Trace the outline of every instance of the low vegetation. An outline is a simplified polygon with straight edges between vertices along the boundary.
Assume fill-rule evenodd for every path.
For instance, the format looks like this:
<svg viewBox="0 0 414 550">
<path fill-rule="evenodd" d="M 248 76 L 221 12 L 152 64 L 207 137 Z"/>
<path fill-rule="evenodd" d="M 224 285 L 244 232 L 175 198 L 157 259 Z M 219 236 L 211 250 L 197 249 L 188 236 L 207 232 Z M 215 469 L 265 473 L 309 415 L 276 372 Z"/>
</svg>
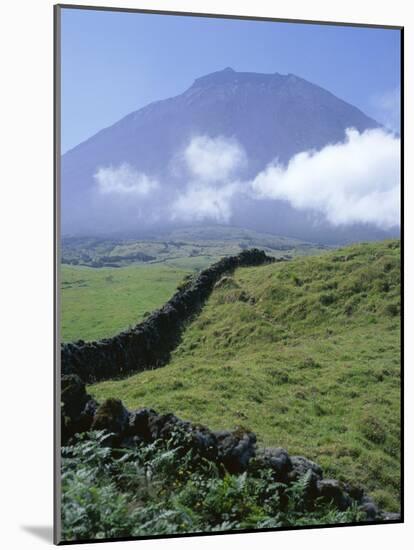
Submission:
<svg viewBox="0 0 414 550">
<path fill-rule="evenodd" d="M 178 434 L 173 434 L 167 442 L 157 440 L 151 444 L 141 444 L 132 449 L 113 449 L 104 443 L 111 435 L 101 431 L 80 435 L 72 446 L 62 448 L 62 540 L 75 541 L 95 539 L 149 536 L 167 534 L 274 528 L 302 525 L 319 525 L 347 523 L 365 520 L 365 514 L 353 506 L 345 511 L 340 511 L 329 502 L 318 501 L 310 507 L 306 505 L 306 494 L 309 481 L 309 472 L 289 486 L 275 481 L 271 470 L 263 470 L 234 475 L 225 472 L 214 463 L 202 458 L 192 451 L 185 452 L 177 443 Z"/>
<path fill-rule="evenodd" d="M 326 475 L 363 486 L 383 509 L 399 510 L 400 466 L 400 260 L 399 240 L 377 243 L 359 244 L 325 254 L 253 268 L 240 269 L 220 281 L 200 315 L 189 325 L 169 365 L 161 369 L 145 372 L 123 380 L 103 382 L 87 389 L 100 401 L 109 397 L 120 398 L 129 409 L 145 406 L 153 407 L 162 412 L 172 411 L 183 418 L 220 429 L 241 425 L 255 432 L 261 444 L 283 446 L 292 454 L 302 454 L 321 464 Z"/>
</svg>

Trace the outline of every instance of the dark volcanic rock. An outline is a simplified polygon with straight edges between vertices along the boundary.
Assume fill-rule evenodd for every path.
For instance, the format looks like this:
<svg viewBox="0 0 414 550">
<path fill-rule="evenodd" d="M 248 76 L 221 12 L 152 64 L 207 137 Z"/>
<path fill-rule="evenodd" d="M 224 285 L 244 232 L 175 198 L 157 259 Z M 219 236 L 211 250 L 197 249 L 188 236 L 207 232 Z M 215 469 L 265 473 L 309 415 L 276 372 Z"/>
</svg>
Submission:
<svg viewBox="0 0 414 550">
<path fill-rule="evenodd" d="M 236 268 L 242 266 L 254 266 L 273 262 L 275 260 L 258 249 L 243 250 L 238 256 L 225 257 L 200 273 L 197 277 L 175 293 L 173 297 L 162 307 L 132 329 L 121 333 L 114 337 L 92 342 L 80 341 L 61 345 L 61 362 L 62 374 L 78 374 L 84 382 L 93 382 L 106 379 L 126 376 L 132 373 L 159 367 L 167 363 L 173 350 L 179 342 L 186 321 L 199 311 L 211 292 L 216 282 L 226 273 L 232 272 Z"/>
<path fill-rule="evenodd" d="M 73 375 L 62 376 L 61 383 L 61 402 L 66 414 L 71 417 L 79 415 L 86 403 L 89 397 L 86 392 L 85 384 L 78 375 L 72 374 Z"/>
<path fill-rule="evenodd" d="M 338 480 L 322 478 L 322 470 L 319 465 L 301 456 L 291 456 L 282 448 L 264 448 L 256 450 L 256 435 L 242 428 L 238 428 L 232 431 L 213 432 L 204 426 L 185 421 L 170 413 L 158 415 L 153 409 L 143 408 L 129 413 L 120 400 L 108 399 L 99 406 L 86 392 L 84 383 L 74 374 L 62 379 L 62 444 L 66 444 L 70 437 L 76 433 L 91 429 L 111 432 L 103 444 L 117 448 L 122 453 L 121 449 L 158 441 L 167 448 L 177 450 L 177 460 L 190 451 L 192 462 L 204 459 L 208 459 L 231 474 L 238 474 L 247 471 L 254 476 L 265 470 L 273 472 L 275 481 L 279 482 L 280 502 L 282 507 L 287 505 L 286 487 L 302 478 L 303 483 L 302 505 L 304 509 L 313 510 L 318 499 L 331 503 L 338 509 L 344 511 L 355 501 L 368 520 L 400 521 L 399 514 L 380 512 L 371 498 L 364 494 L 362 488 L 341 484 Z"/>
<path fill-rule="evenodd" d="M 77 375 L 68 375 L 62 377 L 61 382 L 61 441 L 62 445 L 66 444 L 69 438 L 75 434 L 87 431 L 90 429 L 97 406 L 97 402 L 90 397 L 86 392 L 85 385 Z"/>
<path fill-rule="evenodd" d="M 255 454 L 256 435 L 253 433 L 238 429 L 231 431 L 227 431 L 215 432 L 218 445 L 219 460 L 221 461 L 229 473 L 239 473 L 246 470 L 250 460 Z"/>
<path fill-rule="evenodd" d="M 328 502 L 333 502 L 339 510 L 346 510 L 351 504 L 351 500 L 349 496 L 343 489 L 339 481 L 332 479 L 323 479 L 318 481 L 317 485 L 321 498 Z"/>
<path fill-rule="evenodd" d="M 127 428 L 128 435 L 133 437 L 136 436 L 141 439 L 147 442 L 152 441 L 153 437 L 150 428 L 150 419 L 158 416 L 156 412 L 152 409 L 148 408 L 142 408 L 144 409 L 139 409 L 130 413 L 128 429 Z"/>
<path fill-rule="evenodd" d="M 364 495 L 361 500 L 360 509 L 361 510 L 366 514 L 368 520 L 372 521 L 378 518 L 378 509 L 376 505 L 372 499 L 368 496 Z"/>
<path fill-rule="evenodd" d="M 153 440 L 162 439 L 169 442 L 175 447 L 180 447 L 184 453 L 191 450 L 203 457 L 213 460 L 217 460 L 218 453 L 216 436 L 209 430 L 203 426 L 184 421 L 171 414 L 163 415 L 152 415 L 149 419 L 148 425 L 151 436 Z"/>
<path fill-rule="evenodd" d="M 161 439 L 167 440 L 171 437 L 173 433 L 177 423 L 179 422 L 179 418 L 169 412 L 168 414 L 150 416 L 149 421 L 149 429 L 151 436 L 152 440 Z"/>
<path fill-rule="evenodd" d="M 249 470 L 251 469 L 255 471 L 263 469 L 270 469 L 274 472 L 275 480 L 282 482 L 286 482 L 288 478 L 288 474 L 292 469 L 292 464 L 290 456 L 284 448 L 262 448 L 257 450 L 254 459 L 252 459 L 249 465 Z"/>
<path fill-rule="evenodd" d="M 364 490 L 362 487 L 354 485 L 348 484 L 344 484 L 344 490 L 348 493 L 351 498 L 357 502 L 361 502 L 364 496 Z"/>
<path fill-rule="evenodd" d="M 97 430 L 105 430 L 117 434 L 121 434 L 125 433 L 128 427 L 129 417 L 129 413 L 125 408 L 120 400 L 110 398 L 103 402 L 98 408 L 94 417 L 92 425 L 92 429 Z"/>
<path fill-rule="evenodd" d="M 287 476 L 289 482 L 295 482 L 302 478 L 306 479 L 304 498 L 304 503 L 307 508 L 312 508 L 314 501 L 319 495 L 318 481 L 322 479 L 323 473 L 322 468 L 316 463 L 302 456 L 294 456 L 296 455 L 290 457 L 292 467 Z"/>
<path fill-rule="evenodd" d="M 314 473 L 317 479 L 322 479 L 323 475 L 322 469 L 319 465 L 312 461 L 302 456 L 291 456 L 292 468 L 292 472 L 291 476 L 293 479 L 297 479 L 305 474 L 310 470 Z"/>
</svg>

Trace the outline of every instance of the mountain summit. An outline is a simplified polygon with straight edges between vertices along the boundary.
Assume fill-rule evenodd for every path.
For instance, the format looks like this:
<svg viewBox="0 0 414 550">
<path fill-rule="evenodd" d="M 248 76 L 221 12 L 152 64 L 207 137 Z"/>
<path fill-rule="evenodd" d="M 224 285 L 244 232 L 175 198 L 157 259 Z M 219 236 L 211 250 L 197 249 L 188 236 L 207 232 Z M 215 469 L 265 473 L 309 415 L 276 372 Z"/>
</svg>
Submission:
<svg viewBox="0 0 414 550">
<path fill-rule="evenodd" d="M 223 138 L 238 143 L 248 159 L 239 178 L 250 179 L 275 158 L 286 164 L 292 156 L 302 151 L 319 150 L 328 144 L 345 140 L 345 129 L 352 127 L 361 132 L 367 129 L 379 127 L 378 123 L 353 106 L 338 98 L 326 90 L 295 75 L 267 74 L 236 71 L 229 68 L 197 78 L 187 90 L 175 97 L 155 102 L 128 115 L 113 125 L 104 129 L 63 155 L 61 166 L 62 198 L 62 233 L 109 233 L 114 230 L 136 232 L 176 224 L 180 221 L 167 218 L 159 204 L 173 200 L 174 194 L 184 186 L 186 176 L 180 169 L 180 160 L 187 145 L 194 137 Z M 317 240 L 342 240 L 360 238 L 375 238 L 379 232 L 371 228 L 333 229 L 322 223 L 315 224 L 302 212 L 297 212 L 284 201 L 261 201 L 245 198 L 239 201 L 231 216 L 230 223 L 258 230 Z M 117 180 L 117 169 L 123 169 L 123 178 L 131 177 L 130 170 L 135 178 L 140 178 L 135 199 L 130 192 L 128 199 L 108 193 L 99 194 L 95 176 L 100 169 L 113 171 L 104 172 L 112 189 L 126 190 Z M 147 189 L 156 189 L 152 203 L 148 196 Z"/>
</svg>

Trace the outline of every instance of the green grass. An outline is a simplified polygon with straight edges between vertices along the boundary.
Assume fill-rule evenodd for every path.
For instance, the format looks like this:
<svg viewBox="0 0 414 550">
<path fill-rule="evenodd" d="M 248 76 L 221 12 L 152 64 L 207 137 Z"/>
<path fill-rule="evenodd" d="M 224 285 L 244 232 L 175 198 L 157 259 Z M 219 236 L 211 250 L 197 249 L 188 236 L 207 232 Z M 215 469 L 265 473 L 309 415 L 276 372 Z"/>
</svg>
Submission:
<svg viewBox="0 0 414 550">
<path fill-rule="evenodd" d="M 169 365 L 161 369 L 145 372 L 120 381 L 108 381 L 90 387 L 89 391 L 99 400 L 109 397 L 121 398 L 128 408 L 150 406 L 161 412 L 171 411 L 185 419 L 201 422 L 214 429 L 243 425 L 256 432 L 261 444 L 283 446 L 292 454 L 302 454 L 320 463 L 327 476 L 362 484 L 383 508 L 396 511 L 399 507 L 400 423 L 400 259 L 399 240 L 378 243 L 360 244 L 318 256 L 296 259 L 290 262 L 236 270 L 232 283 L 218 285 L 198 318 L 189 325 Z"/>
<path fill-rule="evenodd" d="M 62 340 L 66 342 L 81 339 L 87 341 L 111 336 L 142 320 L 143 314 L 160 306 L 171 296 L 177 285 L 186 274 L 204 269 L 224 256 L 238 254 L 244 249 L 257 246 L 273 256 L 280 257 L 287 254 L 293 256 L 320 253 L 328 248 L 294 239 L 255 232 L 229 226 L 185 228 L 144 240 L 126 239 L 106 239 L 94 237 L 63 237 L 62 242 L 62 317 L 61 322 Z M 138 260 L 140 254 L 146 257 L 147 261 Z"/>
<path fill-rule="evenodd" d="M 97 269 L 86 267 L 62 265 L 61 272 L 61 308 L 62 314 L 61 319 L 62 341 L 71 341 L 82 339 L 87 341 L 111 336 L 142 320 L 145 314 L 161 306 L 174 292 L 178 284 L 188 272 L 188 270 L 165 265 L 154 264 L 119 268 L 103 268 Z"/>
</svg>

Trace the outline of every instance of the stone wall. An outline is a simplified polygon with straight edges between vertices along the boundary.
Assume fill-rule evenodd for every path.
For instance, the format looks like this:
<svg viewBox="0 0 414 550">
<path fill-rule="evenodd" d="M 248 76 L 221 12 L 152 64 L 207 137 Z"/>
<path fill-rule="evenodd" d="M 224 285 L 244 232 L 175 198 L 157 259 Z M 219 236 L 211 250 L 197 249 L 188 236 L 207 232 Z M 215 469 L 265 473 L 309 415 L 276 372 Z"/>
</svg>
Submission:
<svg viewBox="0 0 414 550">
<path fill-rule="evenodd" d="M 184 421 L 171 414 L 159 414 L 148 408 L 128 411 L 118 399 L 109 399 L 100 405 L 86 393 L 85 384 L 100 380 L 125 376 L 131 373 L 159 367 L 167 363 L 171 352 L 178 343 L 186 323 L 202 306 L 221 277 L 238 267 L 261 265 L 275 261 L 262 251 L 252 249 L 235 256 L 222 259 L 183 285 L 165 305 L 135 327 L 112 338 L 86 343 L 82 341 L 62 345 L 61 424 L 61 445 L 71 443 L 73 435 L 91 430 L 107 430 L 111 435 L 106 442 L 115 447 L 132 447 L 138 443 L 150 443 L 156 440 L 169 440 L 172 433 L 181 433 L 185 435 L 180 443 L 216 464 L 225 471 L 236 474 L 241 472 L 265 469 L 272 470 L 276 481 L 287 486 L 306 475 L 306 505 L 311 507 L 317 498 L 334 503 L 338 510 L 344 510 L 356 504 L 364 513 L 367 521 L 400 521 L 400 515 L 380 511 L 370 497 L 359 487 L 344 484 L 334 479 L 324 479 L 321 466 L 304 457 L 290 455 L 283 448 L 256 448 L 256 434 L 242 429 L 214 432 L 203 426 Z"/>
<path fill-rule="evenodd" d="M 163 366 L 168 362 L 171 353 L 180 341 L 181 334 L 187 321 L 199 311 L 211 292 L 216 282 L 226 273 L 231 272 L 237 267 L 262 265 L 276 260 L 257 249 L 242 251 L 238 256 L 226 257 L 201 272 L 176 292 L 168 302 L 142 322 L 130 330 L 122 332 L 114 337 L 91 342 L 78 341 L 61 345 L 61 375 L 78 374 L 84 382 L 91 383 L 107 379 L 121 378 L 130 374 Z"/>
<path fill-rule="evenodd" d="M 62 445 L 71 444 L 74 434 L 94 430 L 105 430 L 109 433 L 104 444 L 117 449 L 133 448 L 137 445 L 150 444 L 156 441 L 173 441 L 184 454 L 189 451 L 216 464 L 223 473 L 238 474 L 248 472 L 254 475 L 264 469 L 272 472 L 273 480 L 287 487 L 299 479 L 306 480 L 306 489 L 303 496 L 305 507 L 312 509 L 317 499 L 334 504 L 337 509 L 343 511 L 356 504 L 365 515 L 366 521 L 399 521 L 399 514 L 379 511 L 372 499 L 358 486 L 342 483 L 337 480 L 324 478 L 322 467 L 303 456 L 290 455 L 284 448 L 257 448 L 255 434 L 243 428 L 215 432 L 202 425 L 182 420 L 173 414 L 158 414 L 154 409 L 144 408 L 129 412 L 119 399 L 108 399 L 100 405 L 86 393 L 85 385 L 77 375 L 69 375 L 62 378 L 62 426 L 61 439 Z"/>
</svg>

